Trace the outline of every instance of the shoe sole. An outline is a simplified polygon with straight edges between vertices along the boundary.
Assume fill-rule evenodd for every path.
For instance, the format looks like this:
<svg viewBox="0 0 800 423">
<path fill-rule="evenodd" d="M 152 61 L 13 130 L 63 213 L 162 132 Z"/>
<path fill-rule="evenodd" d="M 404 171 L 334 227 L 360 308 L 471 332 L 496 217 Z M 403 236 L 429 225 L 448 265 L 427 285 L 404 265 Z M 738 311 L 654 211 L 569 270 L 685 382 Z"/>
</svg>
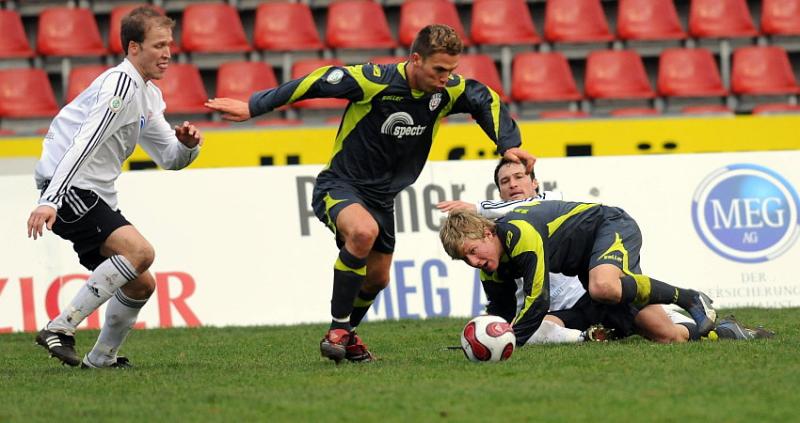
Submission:
<svg viewBox="0 0 800 423">
<path fill-rule="evenodd" d="M 336 345 L 329 343 L 321 343 L 320 346 L 321 355 L 338 363 L 345 358 L 346 352 L 345 348 L 342 346 Z"/>
<path fill-rule="evenodd" d="M 73 367 L 80 366 L 81 362 L 80 358 L 73 358 L 61 355 L 55 351 L 51 350 L 46 340 L 39 335 L 37 335 L 36 339 L 36 343 L 45 349 L 49 353 L 51 357 L 58 359 L 62 363 Z"/>
</svg>

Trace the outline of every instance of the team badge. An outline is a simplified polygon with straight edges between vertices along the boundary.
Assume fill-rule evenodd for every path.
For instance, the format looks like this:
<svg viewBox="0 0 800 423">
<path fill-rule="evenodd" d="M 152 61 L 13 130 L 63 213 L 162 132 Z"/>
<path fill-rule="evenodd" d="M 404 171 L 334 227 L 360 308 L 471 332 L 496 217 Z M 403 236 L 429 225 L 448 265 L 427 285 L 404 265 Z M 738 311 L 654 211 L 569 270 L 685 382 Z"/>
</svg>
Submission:
<svg viewBox="0 0 800 423">
<path fill-rule="evenodd" d="M 343 78 L 344 74 L 344 72 L 340 69 L 335 69 L 329 73 L 326 79 L 327 82 L 331 84 L 336 84 L 340 83 Z"/>
<path fill-rule="evenodd" d="M 112 112 L 117 113 L 122 107 L 122 101 L 121 97 L 117 96 L 113 96 L 110 100 L 108 105 Z"/>
<path fill-rule="evenodd" d="M 436 93 L 432 95 L 432 96 L 429 103 L 429 107 L 430 111 L 433 111 L 440 105 L 442 96 L 441 93 Z"/>
</svg>

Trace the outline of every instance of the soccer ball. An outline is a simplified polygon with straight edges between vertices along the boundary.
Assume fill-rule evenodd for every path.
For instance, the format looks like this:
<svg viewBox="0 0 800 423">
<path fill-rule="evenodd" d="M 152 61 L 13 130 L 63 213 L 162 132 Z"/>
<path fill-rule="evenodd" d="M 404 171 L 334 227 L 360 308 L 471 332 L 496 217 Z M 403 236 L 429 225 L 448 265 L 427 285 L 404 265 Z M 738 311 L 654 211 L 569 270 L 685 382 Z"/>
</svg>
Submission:
<svg viewBox="0 0 800 423">
<path fill-rule="evenodd" d="M 490 361 L 494 362 L 506 360 L 511 356 L 515 348 L 516 338 L 511 325 L 499 316 L 487 315 L 481 315 L 469 321 L 462 331 L 461 338 L 462 348 L 466 357 L 473 362 L 483 362 Z"/>
</svg>

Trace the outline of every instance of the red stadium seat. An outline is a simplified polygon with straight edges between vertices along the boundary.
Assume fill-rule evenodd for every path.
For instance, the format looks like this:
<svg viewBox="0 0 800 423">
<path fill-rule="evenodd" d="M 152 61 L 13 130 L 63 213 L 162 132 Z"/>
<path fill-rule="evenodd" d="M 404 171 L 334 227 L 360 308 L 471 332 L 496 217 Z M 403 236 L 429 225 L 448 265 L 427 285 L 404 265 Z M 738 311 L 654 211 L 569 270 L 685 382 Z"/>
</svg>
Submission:
<svg viewBox="0 0 800 423">
<path fill-rule="evenodd" d="M 781 47 L 769 46 L 767 47 L 745 47 L 735 50 L 733 56 L 732 76 L 731 89 L 735 94 L 756 95 L 798 94 L 798 86 L 787 53 Z"/>
<path fill-rule="evenodd" d="M 554 42 L 605 42 L 610 41 L 614 38 L 610 31 L 600 0 L 549 0 L 546 5 L 545 20 L 545 39 Z"/>
<path fill-rule="evenodd" d="M 406 46 L 410 46 L 418 33 L 422 28 L 430 24 L 437 23 L 447 24 L 455 29 L 465 45 L 469 45 L 469 40 L 465 33 L 464 29 L 459 17 L 455 4 L 448 0 L 407 0 L 402 5 L 400 10 L 399 39 L 401 45 Z"/>
<path fill-rule="evenodd" d="M 218 71 L 217 78 L 217 97 L 226 97 L 238 99 L 244 101 L 248 101 L 252 93 L 274 87 L 278 85 L 274 72 L 271 66 L 263 62 L 252 62 L 240 61 L 238 62 L 228 62 L 221 65 Z"/>
<path fill-rule="evenodd" d="M 491 56 L 483 54 L 465 54 L 460 57 L 456 73 L 465 78 L 473 79 L 478 81 L 489 87 L 499 95 L 502 101 L 509 101 L 503 89 L 501 79 L 494 62 Z"/>
<path fill-rule="evenodd" d="M 617 32 L 620 38 L 626 40 L 661 40 L 686 38 L 686 34 L 681 25 L 673 0 L 619 0 L 617 23 Z"/>
<path fill-rule="evenodd" d="M 22 69 L 6 69 L 0 70 L 0 117 L 19 118 L 52 117 L 58 113 L 58 106 L 56 102 L 54 93 L 47 75 L 44 70 L 24 68 Z"/>
<path fill-rule="evenodd" d="M 546 53 L 532 53 L 519 53 L 514 57 L 512 76 L 512 96 L 515 101 L 525 102 L 546 101 L 572 101 L 579 100 L 583 97 L 578 90 L 570 67 L 564 55 L 558 52 Z"/>
<path fill-rule="evenodd" d="M 183 13 L 182 32 L 182 46 L 184 50 L 191 52 L 214 53 L 239 52 L 246 52 L 252 49 L 246 37 L 242 23 L 236 8 L 227 4 L 217 3 L 201 3 L 187 6 Z"/>
<path fill-rule="evenodd" d="M 475 0 L 472 7 L 472 17 L 471 28 L 473 41 L 477 44 L 494 45 L 535 44 L 541 41 L 537 33 L 527 5 L 523 0 Z"/>
<path fill-rule="evenodd" d="M 660 115 L 660 112 L 656 109 L 644 107 L 631 107 L 629 108 L 623 108 L 617 109 L 610 111 L 610 116 L 615 117 L 639 117 Z"/>
<path fill-rule="evenodd" d="M 142 4 L 130 4 L 118 6 L 111 10 L 109 30 L 109 51 L 113 54 L 123 54 L 123 49 L 121 43 L 120 31 L 122 19 L 134 9 L 148 4 Z M 171 53 L 175 54 L 181 50 L 174 40 L 171 46 Z M 155 8 L 164 14 L 163 8 L 156 6 L 148 5 Z"/>
<path fill-rule="evenodd" d="M 324 46 L 321 41 L 309 6 L 304 3 L 277 3 L 265 3 L 258 6 L 256 13 L 254 35 L 254 44 L 257 49 L 276 51 L 311 50 L 323 50 Z"/>
<path fill-rule="evenodd" d="M 72 68 L 68 79 L 65 99 L 65 103 L 69 103 L 83 91 L 90 86 L 93 81 L 109 67 L 104 65 L 86 65 Z"/>
<path fill-rule="evenodd" d="M 687 97 L 726 96 L 727 92 L 724 88 L 717 65 L 711 52 L 703 48 L 691 49 L 673 48 L 664 50 L 660 57 L 658 80 L 658 91 L 661 96 Z"/>
<path fill-rule="evenodd" d="M 20 15 L 16 11 L 0 9 L 0 25 L 3 35 L 0 39 L 0 58 L 23 58 L 32 57 L 34 53 L 29 44 Z"/>
<path fill-rule="evenodd" d="M 591 116 L 589 113 L 583 111 L 563 110 L 554 110 L 550 111 L 543 111 L 539 113 L 539 118 L 544 119 L 568 119 L 583 118 L 587 118 Z"/>
<path fill-rule="evenodd" d="M 363 49 L 386 48 L 396 48 L 396 43 L 391 34 L 387 20 L 381 5 L 373 1 L 353 0 L 341 0 L 331 4 L 328 8 L 326 35 L 327 44 L 333 48 Z"/>
<path fill-rule="evenodd" d="M 733 115 L 734 113 L 731 109 L 726 106 L 720 105 L 697 105 L 693 106 L 687 106 L 681 109 L 681 114 L 692 115 Z"/>
<path fill-rule="evenodd" d="M 194 64 L 186 64 L 172 63 L 168 68 L 163 79 L 154 81 L 155 84 L 161 89 L 166 106 L 166 113 L 171 114 L 202 114 L 212 112 L 203 105 L 208 98 L 199 70 Z"/>
<path fill-rule="evenodd" d="M 800 35 L 800 0 L 762 0 L 761 19 L 761 28 L 763 33 L 771 35 Z"/>
<path fill-rule="evenodd" d="M 690 34 L 695 37 L 706 38 L 751 37 L 758 35 L 745 0 L 693 0 L 690 7 L 689 24 Z"/>
<path fill-rule="evenodd" d="M 776 103 L 774 104 L 762 104 L 755 107 L 752 111 L 753 115 L 774 114 L 785 114 L 792 113 L 790 114 L 800 113 L 800 105 L 795 105 L 783 103 Z"/>
<path fill-rule="evenodd" d="M 94 56 L 105 55 L 107 51 L 103 44 L 94 14 L 90 9 L 82 8 L 54 7 L 43 10 L 39 16 L 37 50 L 41 55 L 58 56 Z"/>
<path fill-rule="evenodd" d="M 292 70 L 292 79 L 300 78 L 323 66 L 344 66 L 344 63 L 336 59 L 309 59 L 307 60 L 300 60 L 294 63 Z M 316 98 L 314 99 L 304 100 L 292 104 L 292 107 L 299 109 L 343 109 L 347 104 L 347 100 L 331 98 Z"/>
<path fill-rule="evenodd" d="M 369 62 L 375 64 L 395 64 L 405 62 L 409 58 L 406 56 L 377 56 L 369 59 Z"/>
<path fill-rule="evenodd" d="M 656 95 L 652 89 L 641 59 L 637 53 L 631 50 L 603 50 L 592 52 L 587 59 L 585 88 L 587 97 L 598 99 L 633 99 L 637 98 L 646 99 L 652 98 Z"/>
</svg>

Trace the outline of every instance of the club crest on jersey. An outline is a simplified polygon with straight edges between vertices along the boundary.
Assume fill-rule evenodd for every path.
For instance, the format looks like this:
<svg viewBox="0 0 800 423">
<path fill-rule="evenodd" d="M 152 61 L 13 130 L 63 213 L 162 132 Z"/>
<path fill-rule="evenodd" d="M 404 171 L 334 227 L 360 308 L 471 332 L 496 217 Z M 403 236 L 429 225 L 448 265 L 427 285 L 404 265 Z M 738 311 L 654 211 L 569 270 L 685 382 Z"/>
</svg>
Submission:
<svg viewBox="0 0 800 423">
<path fill-rule="evenodd" d="M 415 125 L 412 116 L 405 112 L 395 112 L 388 116 L 381 126 L 381 133 L 401 139 L 406 136 L 420 136 L 428 126 L 420 125 Z"/>
<path fill-rule="evenodd" d="M 343 78 L 344 74 L 344 72 L 340 69 L 335 69 L 329 73 L 326 79 L 327 82 L 331 84 L 336 84 L 340 83 Z"/>
<path fill-rule="evenodd" d="M 441 102 L 442 94 L 440 93 L 436 93 L 432 95 L 432 96 L 429 103 L 429 111 L 433 111 L 439 106 Z"/>
<path fill-rule="evenodd" d="M 110 99 L 108 106 L 111 110 L 112 112 L 117 113 L 122 107 L 122 98 L 119 96 L 115 96 Z"/>
</svg>

